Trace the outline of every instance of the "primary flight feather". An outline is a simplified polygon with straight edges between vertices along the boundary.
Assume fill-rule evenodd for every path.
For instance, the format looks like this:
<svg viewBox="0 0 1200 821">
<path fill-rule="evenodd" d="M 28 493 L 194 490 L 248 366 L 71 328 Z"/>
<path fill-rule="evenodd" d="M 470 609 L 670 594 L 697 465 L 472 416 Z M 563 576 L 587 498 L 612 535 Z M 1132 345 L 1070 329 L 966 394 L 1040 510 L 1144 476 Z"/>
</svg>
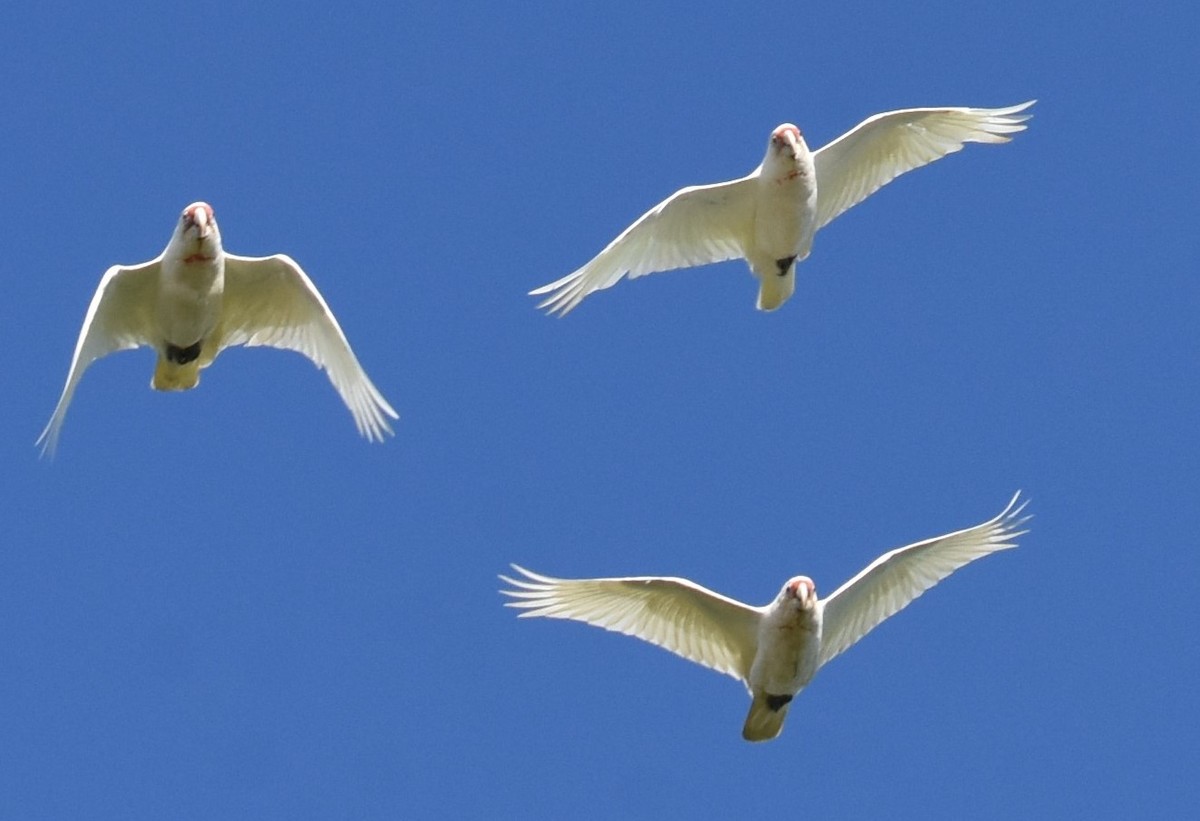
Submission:
<svg viewBox="0 0 1200 821">
<path fill-rule="evenodd" d="M 1034 101 L 1004 108 L 915 108 L 876 114 L 814 153 L 810 151 L 798 127 L 786 122 L 772 132 L 763 162 L 747 176 L 727 182 L 683 188 L 653 208 L 626 229 L 591 261 L 567 276 L 529 292 L 546 297 L 538 306 L 563 316 L 593 292 L 611 287 L 623 278 L 741 258 L 759 280 L 758 309 L 770 311 L 779 307 L 794 293 L 795 266 L 809 255 L 815 232 L 898 176 L 962 149 L 967 142 L 1000 143 L 1009 141 L 1031 115 L 1023 113 Z"/>
<path fill-rule="evenodd" d="M 290 257 L 283 255 L 255 258 L 226 253 L 212 208 L 200 201 L 184 209 L 166 249 L 152 261 L 130 266 L 114 265 L 104 274 L 87 311 L 64 388 L 52 416 L 37 441 L 48 454 L 55 452 L 68 405 L 81 378 L 91 363 L 112 352 L 144 346 L 154 347 L 159 355 L 151 384 L 156 390 L 187 390 L 199 384 L 199 370 L 210 365 L 222 349 L 233 345 L 268 346 L 299 351 L 324 370 L 353 415 L 358 431 L 369 440 L 380 440 L 392 431 L 387 419 L 399 417 L 367 377 L 330 309 L 310 279 Z"/>
<path fill-rule="evenodd" d="M 500 591 L 515 600 L 506 605 L 521 609 L 520 617 L 543 617 L 574 620 L 637 637 L 743 682 L 753 698 L 742 736 L 749 741 L 770 740 L 779 734 L 791 700 L 806 686 L 821 667 L 952 572 L 990 553 L 1016 547 L 1015 539 L 1028 531 L 1018 530 L 1028 519 L 1016 494 L 1000 515 L 979 525 L 886 552 L 827 598 L 819 598 L 813 581 L 804 575 L 791 578 L 772 602 L 760 607 L 744 604 L 682 578 L 652 577 L 557 579 L 512 565 L 522 578 L 499 577 L 514 588 Z"/>
</svg>

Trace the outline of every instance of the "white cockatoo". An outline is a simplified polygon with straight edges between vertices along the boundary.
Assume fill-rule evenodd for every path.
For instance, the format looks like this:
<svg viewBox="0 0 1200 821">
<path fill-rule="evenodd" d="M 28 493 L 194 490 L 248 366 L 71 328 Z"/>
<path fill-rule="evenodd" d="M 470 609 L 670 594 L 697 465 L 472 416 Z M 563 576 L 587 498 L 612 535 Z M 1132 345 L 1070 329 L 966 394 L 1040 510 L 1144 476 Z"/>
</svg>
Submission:
<svg viewBox="0 0 1200 821">
<path fill-rule="evenodd" d="M 1019 492 L 998 516 L 982 524 L 885 553 L 826 598 L 819 598 L 813 581 L 804 575 L 789 579 L 772 602 L 759 608 L 731 599 L 685 579 L 670 577 L 634 577 L 571 580 L 547 577 L 513 565 L 523 578 L 499 577 L 516 589 L 500 591 L 516 600 L 506 604 L 523 610 L 519 616 L 577 620 L 648 641 L 687 659 L 741 680 L 753 698 L 742 732 L 746 741 L 766 741 L 779 735 L 791 700 L 808 684 L 820 668 L 935 584 L 966 564 L 994 552 L 1015 547 L 1015 539 L 1028 531 L 1018 530 L 1029 517 L 1021 516 L 1026 504 L 1017 504 Z"/>
<path fill-rule="evenodd" d="M 159 356 L 150 386 L 158 390 L 187 390 L 198 385 L 200 369 L 207 367 L 224 348 L 235 345 L 268 346 L 299 351 L 325 371 L 350 410 L 360 433 L 369 440 L 379 440 L 392 431 L 386 419 L 399 417 L 368 378 L 324 299 L 302 269 L 289 256 L 245 257 L 225 252 L 212 207 L 199 201 L 184 208 L 166 249 L 156 259 L 135 265 L 110 267 L 102 278 L 86 314 L 62 394 L 50 420 L 37 441 L 46 453 L 53 455 L 69 403 L 80 379 L 93 361 L 116 351 L 151 345 Z"/>
<path fill-rule="evenodd" d="M 758 309 L 774 311 L 794 293 L 796 265 L 809 255 L 816 231 L 900 175 L 962 149 L 967 142 L 1004 143 L 1032 116 L 1021 113 L 1036 101 L 1003 108 L 913 108 L 874 115 L 814 153 L 810 151 L 798 127 L 788 122 L 773 129 L 762 164 L 748 175 L 731 181 L 683 188 L 640 217 L 588 263 L 567 276 L 529 292 L 547 297 L 537 306 L 564 316 L 592 292 L 609 288 L 626 276 L 634 278 L 650 273 L 743 258 L 759 281 Z"/>
</svg>

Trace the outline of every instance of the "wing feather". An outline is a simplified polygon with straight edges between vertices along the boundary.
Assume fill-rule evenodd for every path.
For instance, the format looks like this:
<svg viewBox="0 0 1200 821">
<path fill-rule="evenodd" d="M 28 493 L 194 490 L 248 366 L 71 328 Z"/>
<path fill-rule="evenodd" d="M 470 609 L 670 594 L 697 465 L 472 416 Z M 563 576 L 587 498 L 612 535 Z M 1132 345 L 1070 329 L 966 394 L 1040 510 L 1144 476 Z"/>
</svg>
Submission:
<svg viewBox="0 0 1200 821">
<path fill-rule="evenodd" d="M 1018 503 L 1019 491 L 998 516 L 977 526 L 923 541 L 885 553 L 823 601 L 822 645 L 819 664 L 823 665 L 850 647 L 874 628 L 955 571 L 973 561 L 994 552 L 1017 547 L 1015 539 L 1028 531 L 1018 529 L 1031 517 L 1022 515 L 1027 502 Z"/>
<path fill-rule="evenodd" d="M 685 579 L 665 577 L 637 577 L 567 580 L 540 575 L 513 564 L 513 568 L 525 578 L 499 577 L 516 589 L 500 591 L 515 600 L 506 605 L 524 610 L 519 617 L 541 617 L 576 620 L 645 640 L 689 660 L 745 681 L 755 654 L 760 609 L 738 602 Z"/>
<path fill-rule="evenodd" d="M 105 272 L 92 299 L 81 328 L 64 388 L 51 418 L 36 441 L 45 456 L 54 456 L 67 410 L 79 381 L 92 362 L 110 353 L 153 344 L 154 324 L 153 314 L 161 261 L 160 257 L 151 261 L 131 266 L 114 265 Z"/>
<path fill-rule="evenodd" d="M 1034 104 L 1032 100 L 1015 106 L 994 109 L 976 108 L 917 108 L 893 111 L 872 116 L 814 154 L 818 192 L 817 230 L 900 175 L 958 151 L 968 142 L 1001 143 L 1009 141 L 1012 135 L 1027 128 L 1023 123 L 1033 115 L 1020 113 Z"/>
<path fill-rule="evenodd" d="M 741 258 L 753 229 L 755 173 L 737 180 L 682 189 L 641 216 L 587 264 L 561 279 L 531 291 L 530 295 L 548 295 L 538 306 L 561 316 L 572 310 L 590 293 L 611 287 L 626 276 L 634 278 L 651 273 Z"/>
<path fill-rule="evenodd" d="M 359 433 L 369 440 L 380 441 L 392 431 L 387 418 L 398 419 L 397 413 L 374 386 L 359 363 L 335 317 L 312 282 L 295 261 L 285 255 L 255 258 L 226 254 L 223 312 L 219 334 L 221 348 L 234 345 L 269 346 L 296 351 L 304 355 L 325 371 L 352 414 Z"/>
</svg>

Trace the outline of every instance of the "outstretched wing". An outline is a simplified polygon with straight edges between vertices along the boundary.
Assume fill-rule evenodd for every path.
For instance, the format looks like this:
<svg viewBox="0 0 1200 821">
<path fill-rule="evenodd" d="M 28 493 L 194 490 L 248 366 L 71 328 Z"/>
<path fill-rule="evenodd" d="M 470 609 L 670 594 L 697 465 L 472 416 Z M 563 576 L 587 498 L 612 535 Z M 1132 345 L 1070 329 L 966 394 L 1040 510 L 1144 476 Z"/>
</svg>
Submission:
<svg viewBox="0 0 1200 821">
<path fill-rule="evenodd" d="M 543 617 L 575 620 L 636 637 L 659 646 L 687 659 L 744 681 L 748 678 L 756 647 L 760 610 L 714 592 L 685 579 L 664 577 L 638 577 L 568 580 L 548 577 L 512 565 L 524 578 L 499 577 L 517 589 L 500 591 L 515 600 L 506 606 L 524 609 L 520 617 Z"/>
<path fill-rule="evenodd" d="M 110 353 L 151 344 L 154 330 L 153 315 L 161 257 L 133 266 L 112 266 L 104 274 L 89 306 L 77 342 L 66 382 L 54 412 L 35 444 L 41 446 L 43 455 L 54 456 L 65 415 L 79 381 L 92 362 Z"/>
<path fill-rule="evenodd" d="M 562 279 L 531 291 L 531 295 L 549 295 L 538 306 L 561 316 L 572 310 L 590 293 L 610 287 L 626 276 L 634 278 L 650 273 L 741 258 L 753 230 L 755 173 L 737 180 L 682 189 L 647 212 L 624 231 L 590 262 Z"/>
<path fill-rule="evenodd" d="M 902 609 L 924 592 L 961 567 L 993 552 L 1016 547 L 1015 539 L 1028 531 L 1018 530 L 1030 517 L 1021 515 L 1027 503 L 1017 504 L 1019 491 L 999 516 L 977 526 L 893 550 L 881 556 L 822 602 L 823 612 L 822 640 L 819 664 L 823 665 L 851 646 L 882 622 Z"/>
<path fill-rule="evenodd" d="M 874 115 L 814 154 L 818 192 L 817 225 L 819 229 L 900 175 L 958 151 L 968 142 L 1001 143 L 1009 141 L 1012 134 L 1027 128 L 1023 123 L 1033 115 L 1019 113 L 1035 104 L 1033 100 L 1007 108 L 915 108 Z"/>
<path fill-rule="evenodd" d="M 304 355 L 325 371 L 353 415 L 358 431 L 369 440 L 379 441 L 392 432 L 387 418 L 397 419 L 398 415 L 372 383 L 359 363 L 337 321 L 313 283 L 296 263 L 286 255 L 255 258 L 226 254 L 223 311 L 219 335 L 221 348 L 234 345 L 269 346 L 296 351 Z"/>
</svg>

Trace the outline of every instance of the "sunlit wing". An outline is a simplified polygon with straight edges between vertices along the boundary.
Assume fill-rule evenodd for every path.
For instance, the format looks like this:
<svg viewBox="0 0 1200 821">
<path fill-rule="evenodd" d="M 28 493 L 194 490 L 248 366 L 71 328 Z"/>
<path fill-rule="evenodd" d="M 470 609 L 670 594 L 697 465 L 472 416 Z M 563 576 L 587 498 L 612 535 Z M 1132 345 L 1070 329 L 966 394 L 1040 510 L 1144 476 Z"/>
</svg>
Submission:
<svg viewBox="0 0 1200 821">
<path fill-rule="evenodd" d="M 755 651 L 761 610 L 721 595 L 685 579 L 662 577 L 639 577 L 571 580 L 544 576 L 512 565 L 524 578 L 500 577 L 516 589 L 500 591 L 515 600 L 506 606 L 523 609 L 520 617 L 543 617 L 575 620 L 642 639 L 692 661 L 745 681 L 749 674 Z"/>
<path fill-rule="evenodd" d="M 561 316 L 572 310 L 590 293 L 610 287 L 626 276 L 633 278 L 650 273 L 723 261 L 742 257 L 747 240 L 753 229 L 754 174 L 737 180 L 682 189 L 640 217 L 588 263 L 566 277 L 531 291 L 531 295 L 549 295 L 538 306 Z"/>
<path fill-rule="evenodd" d="M 379 441 L 392 432 L 388 420 L 399 418 L 395 411 L 374 386 L 359 363 L 337 321 L 313 283 L 295 262 L 286 255 L 256 258 L 226 254 L 225 287 L 219 347 L 235 345 L 268 346 L 296 351 L 306 356 L 325 371 L 352 414 L 360 434 L 370 440 Z"/>
<path fill-rule="evenodd" d="M 817 225 L 819 229 L 900 175 L 958 151 L 968 142 L 1001 143 L 1009 141 L 1012 134 L 1026 129 L 1024 124 L 1032 115 L 1020 113 L 1035 103 L 1030 101 L 1016 106 L 995 109 L 973 108 L 918 108 L 893 111 L 872 116 L 847 133 L 820 149 L 814 156 L 818 192 Z"/>
<path fill-rule="evenodd" d="M 897 549 L 884 554 L 822 602 L 823 620 L 820 664 L 824 664 L 851 646 L 866 634 L 954 571 L 975 560 L 997 551 L 1016 547 L 1015 539 L 1026 532 L 1018 529 L 1030 517 L 1021 515 L 1027 503 L 1017 504 L 1019 492 L 1000 515 L 980 525 Z"/>
<path fill-rule="evenodd" d="M 133 266 L 112 266 L 104 274 L 89 306 L 77 342 L 65 386 L 52 416 L 36 442 L 44 455 L 53 456 L 69 404 L 79 381 L 92 362 L 110 353 L 153 343 L 153 313 L 161 258 Z"/>
</svg>

